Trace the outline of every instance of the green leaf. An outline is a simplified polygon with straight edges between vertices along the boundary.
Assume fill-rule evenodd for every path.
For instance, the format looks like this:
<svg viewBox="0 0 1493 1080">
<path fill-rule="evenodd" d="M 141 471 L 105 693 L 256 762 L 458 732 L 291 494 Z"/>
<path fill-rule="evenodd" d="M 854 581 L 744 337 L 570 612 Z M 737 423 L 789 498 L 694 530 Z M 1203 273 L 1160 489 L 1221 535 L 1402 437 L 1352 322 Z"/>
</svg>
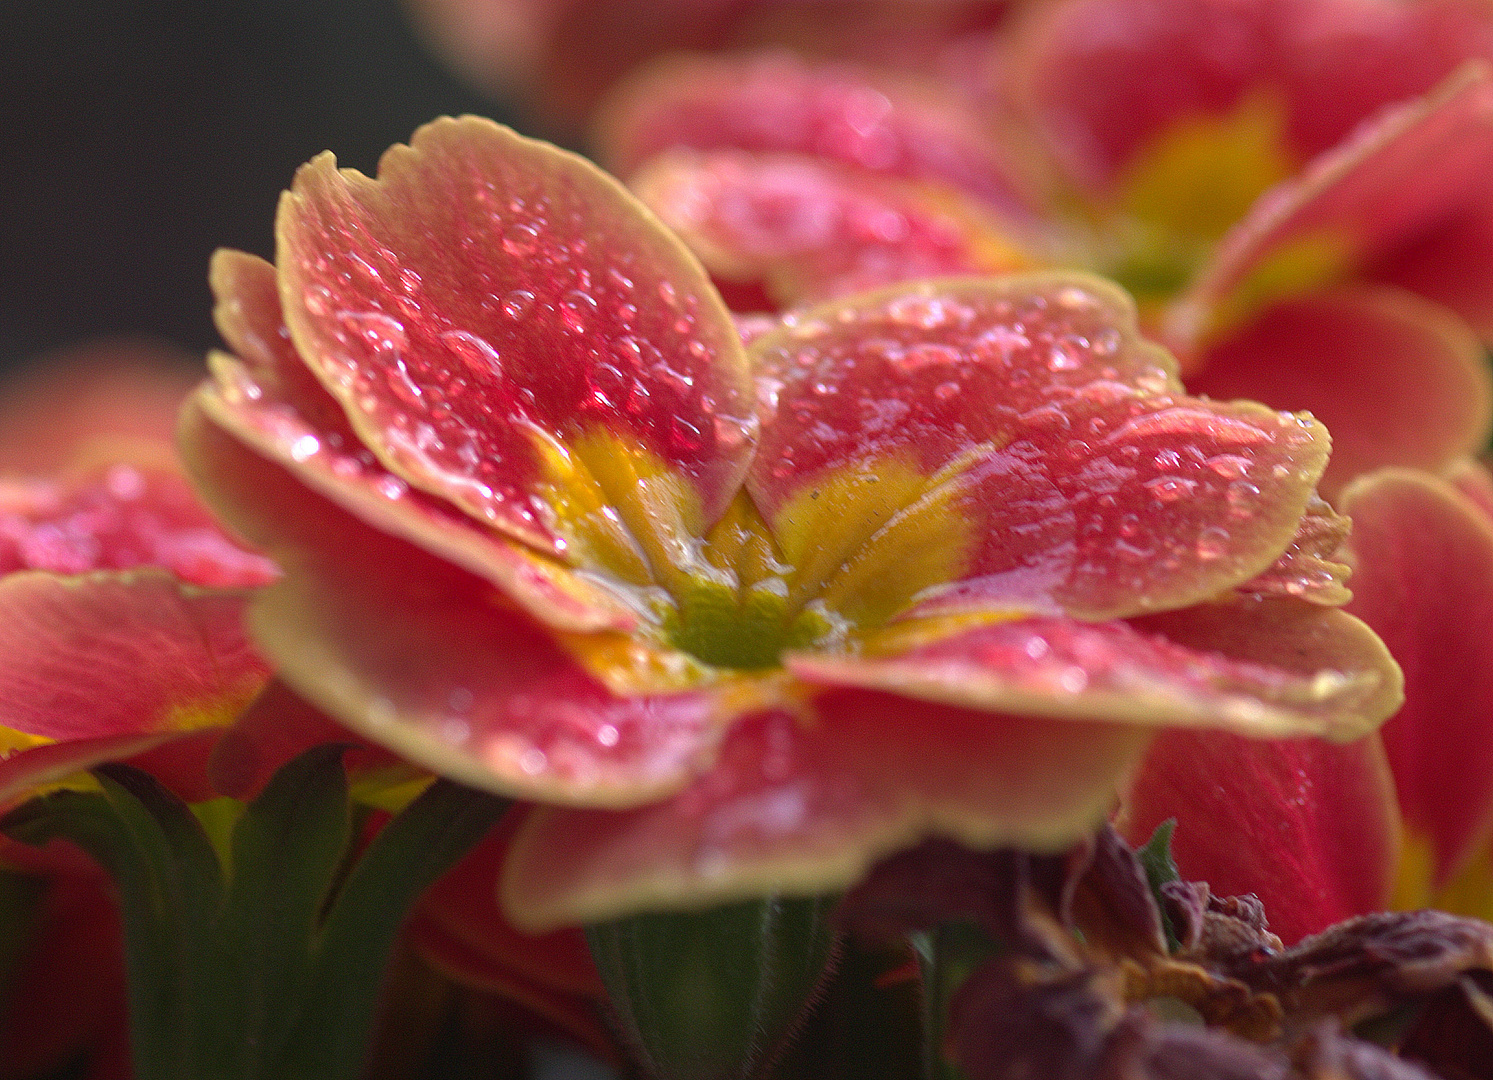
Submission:
<svg viewBox="0 0 1493 1080">
<path fill-rule="evenodd" d="M 135 1074 L 142 1080 L 203 1080 L 196 1066 L 200 1033 L 192 1023 L 196 997 L 187 977 L 201 951 L 222 897 L 222 875 L 216 854 L 195 818 L 183 803 L 147 774 L 120 764 L 95 769 L 102 793 L 63 790 L 34 799 L 0 818 L 0 830 L 19 842 L 40 846 L 57 837 L 75 842 L 109 871 L 119 889 L 129 978 L 131 1043 Z"/>
<path fill-rule="evenodd" d="M 1160 887 L 1167 883 L 1180 880 L 1180 874 L 1171 854 L 1171 842 L 1177 823 L 1176 818 L 1169 818 L 1158 825 L 1144 846 L 1136 850 L 1136 854 L 1143 868 L 1160 916 L 1169 951 L 1174 952 L 1180 947 L 1180 941 L 1166 912 L 1166 906 Z"/>
<path fill-rule="evenodd" d="M 587 937 L 616 1014 L 647 1073 L 659 1080 L 741 1080 L 758 1075 L 785 1043 L 824 978 L 837 943 L 829 915 L 834 900 L 826 898 L 766 898 L 700 912 L 646 914 L 587 927 Z"/>
<path fill-rule="evenodd" d="M 309 976 L 305 1004 L 276 1076 L 312 1080 L 354 1080 L 361 1072 L 370 1036 L 382 977 L 405 915 L 419 895 L 478 841 L 509 807 L 510 801 L 439 779 L 382 829 L 353 868 L 326 917 Z"/>
<path fill-rule="evenodd" d="M 313 748 L 281 768 L 239 818 L 232 833 L 233 880 L 215 927 L 209 954 L 197 966 L 201 1007 L 196 1020 L 205 1037 L 205 1050 L 214 1067 L 234 1077 L 273 1077 L 276 1058 L 297 1016 L 288 1006 L 304 999 L 320 918 L 351 835 L 347 785 L 341 758 L 346 748 L 338 744 Z"/>
</svg>

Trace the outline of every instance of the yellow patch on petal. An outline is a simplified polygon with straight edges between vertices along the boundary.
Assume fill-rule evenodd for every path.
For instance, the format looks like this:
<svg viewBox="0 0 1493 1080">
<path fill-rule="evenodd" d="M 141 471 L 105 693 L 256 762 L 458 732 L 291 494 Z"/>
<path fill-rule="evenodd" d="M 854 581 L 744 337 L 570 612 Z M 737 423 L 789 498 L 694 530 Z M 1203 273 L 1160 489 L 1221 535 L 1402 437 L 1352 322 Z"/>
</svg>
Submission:
<svg viewBox="0 0 1493 1080">
<path fill-rule="evenodd" d="M 15 752 L 49 744 L 56 741 L 50 738 L 31 734 L 5 727 L 0 727 L 0 761 Z"/>
<path fill-rule="evenodd" d="M 349 795 L 354 803 L 397 814 L 428 788 L 435 778 L 429 773 L 409 765 L 401 764 L 356 773 L 350 778 Z"/>
<path fill-rule="evenodd" d="M 1274 247 L 1214 307 L 1207 325 L 1196 329 L 1196 339 L 1205 344 L 1231 331 L 1271 304 L 1321 289 L 1341 279 L 1354 261 L 1354 248 L 1347 238 L 1330 231 L 1320 230 L 1301 234 Z"/>
<path fill-rule="evenodd" d="M 553 516 L 552 527 L 563 538 L 571 565 L 632 586 L 671 585 L 698 562 L 698 538 L 704 526 L 699 495 L 690 482 L 639 442 L 616 433 L 593 428 L 561 443 L 535 428 L 531 431 L 545 478 L 539 494 Z"/>
<path fill-rule="evenodd" d="M 1493 920 L 1493 851 L 1484 848 L 1428 903 L 1432 906 L 1456 914 L 1469 916 L 1484 920 Z"/>
<path fill-rule="evenodd" d="M 960 578 L 978 541 L 959 504 L 968 489 L 962 481 L 970 464 L 993 448 L 975 447 L 931 476 L 908 462 L 886 457 L 859 462 L 800 489 L 774 514 L 774 531 L 786 560 L 794 569 L 789 581 L 789 605 L 796 611 L 817 598 L 829 610 L 858 626 L 876 626 L 905 609 L 922 590 Z"/>
<path fill-rule="evenodd" d="M 1159 133 L 1145 150 L 1139 153 L 1119 181 L 1114 211 L 1155 227 L 1160 235 L 1213 242 L 1241 218 L 1261 194 L 1295 172 L 1295 163 L 1285 144 L 1285 108 L 1277 96 L 1258 92 L 1245 97 L 1230 114 L 1186 117 Z"/>
<path fill-rule="evenodd" d="M 1396 910 L 1412 910 L 1429 906 L 1433 896 L 1432 880 L 1435 862 L 1433 844 L 1428 836 L 1407 824 L 1404 829 L 1399 863 L 1390 905 Z"/>
</svg>

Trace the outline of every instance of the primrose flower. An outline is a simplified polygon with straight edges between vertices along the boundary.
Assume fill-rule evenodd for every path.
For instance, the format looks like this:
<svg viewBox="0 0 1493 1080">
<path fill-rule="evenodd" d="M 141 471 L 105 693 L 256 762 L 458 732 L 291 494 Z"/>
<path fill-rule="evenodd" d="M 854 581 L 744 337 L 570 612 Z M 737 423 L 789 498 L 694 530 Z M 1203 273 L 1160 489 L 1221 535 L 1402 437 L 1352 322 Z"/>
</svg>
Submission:
<svg viewBox="0 0 1493 1080">
<path fill-rule="evenodd" d="M 575 122 L 586 114 L 612 82 L 649 57 L 681 49 L 715 50 L 781 44 L 817 54 L 871 58 L 884 62 L 952 63 L 963 42 L 998 21 L 1012 5 L 1008 0 L 946 0 L 918 3 L 912 19 L 906 0 L 838 0 L 832 3 L 792 0 L 409 0 L 408 9 L 429 42 L 468 82 L 509 100 L 515 97 L 547 122 Z"/>
<path fill-rule="evenodd" d="M 183 416 L 183 451 L 203 494 L 235 530 L 273 557 L 285 575 L 254 596 L 251 632 L 295 692 L 358 732 L 439 774 L 542 804 L 514 838 L 503 889 L 514 922 L 531 929 L 786 891 L 810 893 L 846 885 L 875 857 L 933 832 L 987 845 L 1064 846 L 1103 817 L 1119 780 L 1159 725 L 1212 726 L 1256 736 L 1361 734 L 1397 705 L 1400 677 L 1375 637 L 1341 610 L 1341 568 L 1324 560 L 1343 524 L 1312 492 L 1327 459 L 1326 431 L 1311 417 L 1185 397 L 1170 356 L 1136 336 L 1133 306 L 1114 286 L 1079 274 L 943 279 L 852 297 L 800 313 L 744 345 L 698 262 L 622 187 L 584 160 L 476 118 L 438 120 L 386 154 L 373 180 L 321 156 L 302 168 L 279 207 L 277 264 L 222 251 L 212 264 L 219 325 L 230 347 Z"/>
<path fill-rule="evenodd" d="M 1399 5 L 1367 0 L 1065 0 L 1033 7 L 988 37 L 991 76 L 982 95 L 933 70 L 918 75 L 804 60 L 785 53 L 667 60 L 634 78 L 600 114 L 599 157 L 685 238 L 739 306 L 789 307 L 879 284 L 933 274 L 1050 266 L 1083 266 L 1114 278 L 1138 296 L 1147 331 L 1177 352 L 1189 390 L 1224 399 L 1247 397 L 1315 413 L 1335 433 L 1334 459 L 1322 487 L 1331 496 L 1355 474 L 1386 464 L 1440 470 L 1487 441 L 1492 396 L 1481 344 L 1493 341 L 1488 267 L 1493 265 L 1493 20 L 1484 7 L 1448 0 Z"/>
<path fill-rule="evenodd" d="M 1493 913 L 1493 696 L 1489 619 L 1493 617 L 1493 482 L 1481 466 L 1465 461 L 1444 478 L 1409 470 L 1386 469 L 1357 479 L 1343 494 L 1343 503 L 1353 516 L 1354 611 L 1378 631 L 1405 672 L 1405 705 L 1373 736 L 1342 747 L 1310 742 L 1251 743 L 1221 733 L 1167 733 L 1153 744 L 1125 799 L 1123 826 L 1130 836 L 1142 836 L 1167 816 L 1179 819 L 1173 847 L 1183 873 L 1205 877 L 1216 890 L 1258 893 L 1271 913 L 1271 927 L 1291 941 L 1345 918 L 1390 907 L 1437 907 L 1486 919 Z"/>
</svg>

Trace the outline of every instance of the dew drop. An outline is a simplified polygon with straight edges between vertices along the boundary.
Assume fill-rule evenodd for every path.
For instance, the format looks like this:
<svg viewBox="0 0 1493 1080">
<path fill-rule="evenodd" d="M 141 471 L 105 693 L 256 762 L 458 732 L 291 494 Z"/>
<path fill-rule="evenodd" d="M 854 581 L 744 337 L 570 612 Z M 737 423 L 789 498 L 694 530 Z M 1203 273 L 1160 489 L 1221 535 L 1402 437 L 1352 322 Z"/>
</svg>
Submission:
<svg viewBox="0 0 1493 1080">
<path fill-rule="evenodd" d="M 1117 525 L 1117 530 L 1120 536 L 1127 539 L 1134 538 L 1140 531 L 1141 522 L 1139 516 L 1133 513 L 1127 513 L 1121 517 Z"/>
<path fill-rule="evenodd" d="M 677 305 L 678 301 L 677 289 L 668 281 L 661 281 L 658 287 L 658 293 L 661 300 L 666 304 L 672 307 Z"/>
<path fill-rule="evenodd" d="M 960 383 L 953 381 L 949 381 L 940 384 L 933 389 L 933 396 L 940 401 L 947 401 L 953 399 L 959 392 L 961 388 Z"/>
<path fill-rule="evenodd" d="M 527 223 L 519 223 L 511 226 L 502 239 L 503 250 L 512 257 L 523 257 L 532 254 L 537 248 L 539 241 L 539 231 L 534 225 Z"/>
<path fill-rule="evenodd" d="M 525 773 L 532 776 L 542 772 L 548 763 L 548 758 L 545 752 L 537 747 L 530 747 L 518 757 L 518 767 Z"/>
<path fill-rule="evenodd" d="M 1197 488 L 1197 482 L 1179 477 L 1161 477 L 1146 482 L 1144 485 L 1154 499 L 1162 503 L 1172 503 L 1190 495 Z"/>
<path fill-rule="evenodd" d="M 137 469 L 131 466 L 122 464 L 111 467 L 107 472 L 105 478 L 105 486 L 111 495 L 123 501 L 135 501 L 145 494 L 146 484 L 144 475 Z"/>
<path fill-rule="evenodd" d="M 535 294 L 528 290 L 519 289 L 509 293 L 503 302 L 502 309 L 504 315 L 511 319 L 517 319 L 525 315 L 531 309 L 535 299 Z"/>
<path fill-rule="evenodd" d="M 1156 454 L 1154 460 L 1156 466 L 1160 469 L 1166 470 L 1179 468 L 1181 461 L 1181 457 L 1175 450 L 1165 449 Z"/>
<path fill-rule="evenodd" d="M 399 321 L 382 312 L 374 311 L 364 312 L 342 311 L 335 316 L 345 331 L 358 337 L 377 353 L 396 353 L 406 348 L 406 337 L 404 327 Z"/>
<path fill-rule="evenodd" d="M 597 302 L 591 295 L 577 290 L 571 290 L 564 295 L 559 304 L 559 308 L 562 319 L 571 332 L 581 334 L 586 332 L 590 318 L 594 315 L 597 309 Z"/>
<path fill-rule="evenodd" d="M 300 436 L 292 442 L 289 452 L 292 459 L 298 463 L 304 462 L 316 454 L 321 448 L 320 441 L 316 435 L 308 433 Z"/>
<path fill-rule="evenodd" d="M 1231 516 L 1237 518 L 1247 518 L 1253 515 L 1253 506 L 1262 494 L 1258 485 L 1242 480 L 1236 480 L 1229 485 L 1225 494 L 1225 498 L 1230 507 Z"/>
<path fill-rule="evenodd" d="M 616 747 L 620 740 L 620 734 L 616 726 L 611 724 L 602 724 L 596 732 L 596 741 L 606 747 Z"/>
<path fill-rule="evenodd" d="M 408 485 L 402 480 L 394 476 L 386 474 L 378 479 L 375 485 L 381 494 L 392 501 L 402 498 L 408 491 Z"/>
<path fill-rule="evenodd" d="M 1248 458 L 1240 455 L 1225 454 L 1214 456 L 1207 459 L 1205 464 L 1219 476 L 1230 479 L 1236 479 L 1246 476 L 1253 462 Z"/>
<path fill-rule="evenodd" d="M 441 339 L 465 366 L 475 374 L 486 377 L 503 375 L 499 352 L 483 338 L 466 331 L 454 330 L 445 332 L 440 335 Z"/>
<path fill-rule="evenodd" d="M 1202 529 L 1194 545 L 1199 561 L 1214 561 L 1226 555 L 1229 551 L 1230 539 L 1228 531 L 1218 526 L 1210 526 Z"/>
</svg>

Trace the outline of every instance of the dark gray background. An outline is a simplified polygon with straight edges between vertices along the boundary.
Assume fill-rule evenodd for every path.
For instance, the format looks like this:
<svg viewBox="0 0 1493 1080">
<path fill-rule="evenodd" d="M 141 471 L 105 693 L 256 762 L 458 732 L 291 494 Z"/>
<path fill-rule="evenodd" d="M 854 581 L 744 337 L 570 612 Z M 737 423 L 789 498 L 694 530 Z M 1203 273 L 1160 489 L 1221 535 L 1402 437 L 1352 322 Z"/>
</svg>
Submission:
<svg viewBox="0 0 1493 1080">
<path fill-rule="evenodd" d="M 100 335 L 151 335 L 199 352 L 214 342 L 205 277 L 209 252 L 222 244 L 270 255 L 275 200 L 298 164 L 324 149 L 334 149 L 342 163 L 371 172 L 382 150 L 437 114 L 473 111 L 511 121 L 501 107 L 461 87 L 422 49 L 393 0 L 0 0 L 0 371 L 46 351 Z"/>
</svg>

